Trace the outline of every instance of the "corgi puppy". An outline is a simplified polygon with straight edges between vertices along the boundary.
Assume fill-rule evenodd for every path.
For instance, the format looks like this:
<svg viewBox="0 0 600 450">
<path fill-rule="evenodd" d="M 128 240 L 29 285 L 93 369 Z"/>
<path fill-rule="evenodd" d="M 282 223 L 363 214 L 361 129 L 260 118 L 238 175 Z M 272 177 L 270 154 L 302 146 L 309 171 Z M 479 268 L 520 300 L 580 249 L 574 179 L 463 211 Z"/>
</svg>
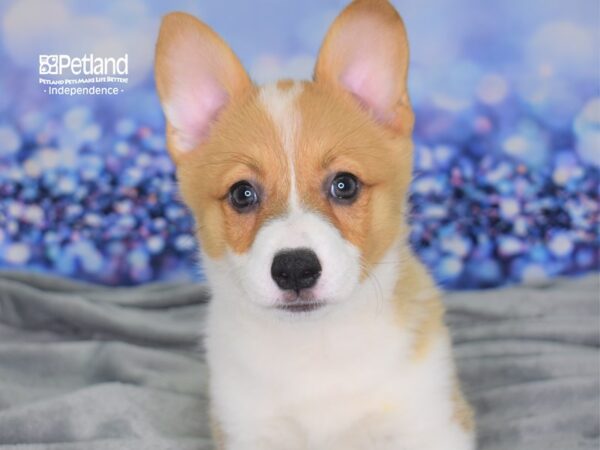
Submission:
<svg viewBox="0 0 600 450">
<path fill-rule="evenodd" d="M 188 14 L 172 13 L 163 19 L 156 50 L 156 84 L 167 122 L 167 147 L 176 165 L 181 196 L 195 217 L 206 277 L 212 291 L 205 342 L 210 373 L 211 411 L 218 448 L 232 450 L 349 450 L 353 449 L 436 450 L 474 449 L 473 415 L 461 392 L 455 370 L 440 295 L 426 270 L 411 252 L 408 242 L 407 195 L 411 181 L 413 113 L 407 92 L 408 42 L 402 19 L 387 0 L 355 0 L 339 15 L 326 35 L 316 63 L 313 81 L 283 81 L 263 86 L 255 86 L 232 51 L 208 26 Z"/>
</svg>

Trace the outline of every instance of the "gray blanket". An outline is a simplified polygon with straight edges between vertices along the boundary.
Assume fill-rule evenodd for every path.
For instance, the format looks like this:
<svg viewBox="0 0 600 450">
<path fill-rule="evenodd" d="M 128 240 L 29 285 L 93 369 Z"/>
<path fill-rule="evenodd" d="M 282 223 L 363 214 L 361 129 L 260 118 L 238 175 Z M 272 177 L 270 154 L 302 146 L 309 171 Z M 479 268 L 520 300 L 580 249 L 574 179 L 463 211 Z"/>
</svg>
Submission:
<svg viewBox="0 0 600 450">
<path fill-rule="evenodd" d="M 97 450 L 210 449 L 205 390 L 206 373 L 200 338 L 208 294 L 203 285 L 156 284 L 132 289 L 111 289 L 36 275 L 0 272 L 0 450 L 14 449 L 25 450 Z M 599 449 L 599 328 L 598 277 L 593 275 L 577 280 L 561 281 L 545 289 L 523 288 L 452 294 L 447 297 L 448 318 L 453 334 L 461 377 L 466 393 L 478 412 L 479 448 L 499 450 Z"/>
</svg>

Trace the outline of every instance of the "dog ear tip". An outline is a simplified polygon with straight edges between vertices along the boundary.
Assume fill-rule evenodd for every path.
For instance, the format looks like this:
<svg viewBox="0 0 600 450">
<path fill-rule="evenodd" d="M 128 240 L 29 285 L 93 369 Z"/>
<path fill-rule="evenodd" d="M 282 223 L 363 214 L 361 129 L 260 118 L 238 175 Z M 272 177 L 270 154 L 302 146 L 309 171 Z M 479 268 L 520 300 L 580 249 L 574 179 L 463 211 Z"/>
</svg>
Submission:
<svg viewBox="0 0 600 450">
<path fill-rule="evenodd" d="M 162 17 L 161 24 L 161 28 L 166 27 L 179 27 L 187 23 L 190 24 L 199 22 L 199 20 L 190 14 L 182 11 L 174 11 L 168 13 Z"/>
</svg>

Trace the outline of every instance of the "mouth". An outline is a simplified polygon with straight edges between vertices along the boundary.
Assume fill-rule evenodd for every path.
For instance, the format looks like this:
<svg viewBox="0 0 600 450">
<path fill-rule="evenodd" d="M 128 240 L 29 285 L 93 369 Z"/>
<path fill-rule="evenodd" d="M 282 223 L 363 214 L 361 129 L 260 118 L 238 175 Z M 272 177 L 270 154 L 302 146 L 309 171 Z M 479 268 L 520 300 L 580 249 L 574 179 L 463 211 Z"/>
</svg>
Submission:
<svg viewBox="0 0 600 450">
<path fill-rule="evenodd" d="M 277 309 L 288 312 L 295 313 L 305 313 L 314 311 L 321 308 L 325 306 L 325 302 L 313 301 L 298 301 L 300 302 L 295 302 L 278 305 Z"/>
<path fill-rule="evenodd" d="M 291 313 L 309 313 L 326 306 L 326 301 L 320 299 L 315 296 L 313 291 L 309 289 L 303 289 L 298 292 L 289 291 L 285 292 L 283 296 L 276 305 L 276 309 Z"/>
</svg>

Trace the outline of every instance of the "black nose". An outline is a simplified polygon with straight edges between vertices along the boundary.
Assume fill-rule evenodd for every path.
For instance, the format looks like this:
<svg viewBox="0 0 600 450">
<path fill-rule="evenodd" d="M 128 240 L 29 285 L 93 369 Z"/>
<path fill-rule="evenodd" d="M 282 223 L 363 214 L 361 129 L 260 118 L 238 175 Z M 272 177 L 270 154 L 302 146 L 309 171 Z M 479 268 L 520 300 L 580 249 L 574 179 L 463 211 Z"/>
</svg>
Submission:
<svg viewBox="0 0 600 450">
<path fill-rule="evenodd" d="M 271 272 L 272 277 L 278 286 L 284 290 L 292 290 L 299 291 L 302 289 L 313 287 L 316 283 L 321 273 L 321 266 L 316 255 L 312 250 L 306 249 L 295 249 L 282 251 L 275 255 L 272 263 Z"/>
</svg>

